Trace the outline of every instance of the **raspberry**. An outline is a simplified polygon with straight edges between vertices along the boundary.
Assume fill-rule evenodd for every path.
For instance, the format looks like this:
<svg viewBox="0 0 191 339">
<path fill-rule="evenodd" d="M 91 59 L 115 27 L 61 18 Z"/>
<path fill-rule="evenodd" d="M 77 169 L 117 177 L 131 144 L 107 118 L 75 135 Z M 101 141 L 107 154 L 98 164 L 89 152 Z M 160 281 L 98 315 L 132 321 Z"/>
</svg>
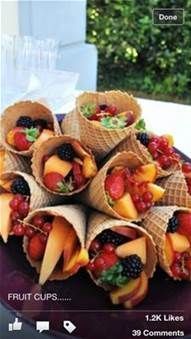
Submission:
<svg viewBox="0 0 191 339">
<path fill-rule="evenodd" d="M 28 184 L 22 177 L 18 177 L 12 182 L 11 187 L 11 192 L 14 194 L 20 194 L 29 196 L 30 194 L 30 189 Z"/>
<path fill-rule="evenodd" d="M 60 159 L 68 161 L 72 161 L 73 160 L 75 156 L 75 152 L 71 144 L 70 143 L 67 143 L 63 144 L 57 148 L 57 154 Z"/>
<path fill-rule="evenodd" d="M 130 278 L 134 279 L 138 278 L 143 270 L 144 265 L 143 264 L 140 257 L 138 255 L 134 254 L 135 255 L 131 255 L 121 260 L 121 263 L 123 267 L 122 275 L 127 277 Z"/>
<path fill-rule="evenodd" d="M 20 116 L 16 123 L 17 128 L 18 127 L 22 127 L 29 128 L 33 127 L 33 122 L 32 118 L 31 118 L 28 116 Z"/>
</svg>

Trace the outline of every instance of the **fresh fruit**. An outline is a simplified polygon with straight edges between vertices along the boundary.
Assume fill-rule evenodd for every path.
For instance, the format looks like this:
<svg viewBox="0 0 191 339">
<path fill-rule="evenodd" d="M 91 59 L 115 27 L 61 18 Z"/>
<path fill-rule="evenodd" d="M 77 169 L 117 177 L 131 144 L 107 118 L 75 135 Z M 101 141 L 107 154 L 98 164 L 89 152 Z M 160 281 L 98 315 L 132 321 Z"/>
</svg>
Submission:
<svg viewBox="0 0 191 339">
<path fill-rule="evenodd" d="M 186 236 L 183 235 L 176 232 L 174 233 L 169 233 L 165 236 L 170 238 L 168 239 L 171 241 L 172 247 L 174 251 L 179 252 L 181 253 L 186 251 L 190 248 L 190 244 Z"/>
<path fill-rule="evenodd" d="M 0 187 L 4 189 L 6 191 L 10 192 L 11 190 L 11 185 L 13 180 L 11 179 L 12 180 L 8 180 L 0 179 Z"/>
<path fill-rule="evenodd" d="M 19 151 L 23 151 L 27 150 L 31 147 L 32 143 L 33 142 L 28 141 L 26 137 L 26 134 L 23 132 L 16 132 L 14 135 L 14 144 L 15 148 Z"/>
<path fill-rule="evenodd" d="M 150 139 L 148 134 L 145 132 L 140 132 L 137 134 L 137 138 L 141 143 L 142 144 L 146 147 L 147 147 L 149 143 L 149 139 Z"/>
<path fill-rule="evenodd" d="M 25 199 L 23 195 L 19 194 L 14 195 L 14 198 L 11 200 L 10 205 L 10 206 L 12 210 L 17 211 L 18 209 L 19 204 Z"/>
<path fill-rule="evenodd" d="M 106 269 L 105 264 L 104 258 L 101 256 L 97 257 L 96 257 L 94 261 L 95 270 L 99 270 L 97 271 L 101 272 Z"/>
<path fill-rule="evenodd" d="M 165 239 L 164 251 L 167 262 L 169 266 L 171 266 L 174 260 L 175 253 L 173 248 L 172 245 L 172 244 L 168 236 L 166 236 Z"/>
<path fill-rule="evenodd" d="M 22 219 L 26 217 L 28 215 L 29 211 L 29 203 L 26 201 L 21 202 L 18 206 L 18 211 L 19 215 Z"/>
<path fill-rule="evenodd" d="M 16 225 L 15 223 L 12 229 L 13 234 L 16 236 L 24 236 L 25 232 L 25 228 L 24 227 L 21 223 L 17 223 Z"/>
<path fill-rule="evenodd" d="M 178 232 L 182 234 L 187 236 L 191 236 L 191 213 L 187 213 L 185 212 L 183 213 L 178 213 L 178 215 L 177 216 L 179 225 Z"/>
<path fill-rule="evenodd" d="M 124 307 L 128 309 L 130 309 L 132 308 L 141 302 L 145 297 L 148 291 L 148 278 L 145 272 L 143 271 L 140 276 L 141 280 L 139 288 L 137 292 L 128 300 L 124 303 Z"/>
<path fill-rule="evenodd" d="M 143 193 L 142 198 L 145 203 L 152 202 L 153 198 L 153 196 L 152 192 L 148 191 L 147 191 Z"/>
<path fill-rule="evenodd" d="M 133 229 L 129 227 L 125 226 L 114 226 L 113 228 L 112 226 L 112 231 L 113 231 L 126 237 L 133 240 L 134 239 L 136 239 L 137 235 L 136 230 Z"/>
<path fill-rule="evenodd" d="M 166 155 L 162 154 L 164 155 L 160 155 L 157 159 L 157 160 L 159 163 L 161 167 L 161 168 L 166 169 L 167 169 L 172 165 L 172 161 L 171 158 Z"/>
<path fill-rule="evenodd" d="M 24 230 L 24 235 L 29 238 L 32 238 L 35 234 L 36 232 L 34 228 L 27 226 L 26 226 Z"/>
<path fill-rule="evenodd" d="M 95 269 L 95 265 L 93 261 L 91 261 L 87 264 L 86 269 L 89 271 L 94 271 Z"/>
<path fill-rule="evenodd" d="M 27 116 L 20 116 L 16 122 L 16 126 L 19 127 L 29 128 L 33 127 L 33 121 L 31 117 Z"/>
<path fill-rule="evenodd" d="M 132 199 L 130 194 L 128 192 L 124 194 L 123 197 L 118 200 L 115 201 L 113 208 L 119 215 L 125 218 L 132 219 L 136 219 L 138 218 L 138 214 L 135 206 Z"/>
<path fill-rule="evenodd" d="M 165 192 L 165 191 L 166 190 L 161 187 L 157 185 L 152 183 L 148 183 L 148 191 L 150 191 L 152 193 L 153 197 L 153 201 L 155 202 L 161 199 Z"/>
<path fill-rule="evenodd" d="M 34 216 L 32 220 L 32 224 L 38 228 L 42 228 L 42 225 L 43 227 L 45 221 L 43 216 L 37 214 L 37 215 Z"/>
<path fill-rule="evenodd" d="M 110 293 L 110 297 L 113 304 L 118 304 L 126 302 L 128 300 L 134 296 L 137 292 L 140 286 L 141 282 L 141 277 L 140 277 L 136 279 L 133 279 L 128 282 L 122 287 L 118 288 L 114 290 Z"/>
<path fill-rule="evenodd" d="M 42 242 L 40 237 L 40 233 L 36 233 L 31 239 L 29 239 L 27 250 L 29 255 L 32 260 L 38 261 L 42 259 L 43 257 L 46 245 L 47 244 Z"/>
<path fill-rule="evenodd" d="M 3 148 L 1 151 L 0 149 L 0 174 L 2 174 L 4 170 L 4 165 L 5 151 Z"/>
<path fill-rule="evenodd" d="M 44 184 L 49 190 L 54 191 L 59 191 L 59 183 L 61 183 L 64 178 L 62 175 L 56 172 L 50 172 L 44 176 L 43 180 Z"/>
<path fill-rule="evenodd" d="M 126 236 L 122 235 L 112 231 L 111 229 L 106 229 L 100 233 L 98 237 L 100 242 L 104 245 L 108 243 L 115 245 L 113 246 L 118 246 L 126 242 L 127 240 Z"/>
<path fill-rule="evenodd" d="M 191 163 L 187 162 L 184 162 L 182 165 L 182 170 L 185 176 L 185 177 L 189 178 L 190 177 L 191 179 Z"/>
<path fill-rule="evenodd" d="M 89 156 L 85 156 L 83 160 L 82 172 L 84 177 L 87 178 L 91 178 L 95 176 L 97 172 L 97 167 L 95 161 Z"/>
<path fill-rule="evenodd" d="M 17 178 L 13 180 L 11 187 L 11 192 L 15 194 L 20 194 L 29 196 L 30 194 L 30 189 L 28 183 L 21 177 L 17 177 Z"/>
<path fill-rule="evenodd" d="M 146 246 L 146 239 L 145 237 L 141 237 L 141 238 L 136 239 L 128 242 L 124 244 L 117 247 L 116 249 L 116 253 L 119 257 L 124 258 L 133 254 L 135 254 L 139 256 L 143 264 L 146 264 L 147 257 Z"/>
<path fill-rule="evenodd" d="M 69 161 L 61 160 L 57 155 L 53 155 L 45 162 L 44 167 L 44 176 L 46 176 L 48 174 L 53 172 L 56 173 L 60 174 L 62 177 L 66 177 L 68 175 L 72 168 L 72 163 L 68 162 Z"/>
<path fill-rule="evenodd" d="M 48 124 L 46 120 L 41 118 L 37 119 L 36 118 L 33 122 L 33 127 L 35 127 L 41 130 L 43 130 L 48 128 Z"/>
<path fill-rule="evenodd" d="M 65 143 L 61 145 L 57 148 L 56 152 L 59 158 L 62 160 L 68 161 L 72 161 L 73 160 L 75 156 L 75 152 L 71 144 L 69 143 Z"/>
<path fill-rule="evenodd" d="M 124 176 L 120 171 L 112 173 L 108 175 L 107 176 L 105 182 L 105 189 L 106 191 L 112 199 L 116 200 L 120 199 L 124 195 L 125 189 L 125 183 Z"/>
<path fill-rule="evenodd" d="M 11 210 L 10 203 L 13 198 L 14 197 L 12 193 L 4 193 L 0 194 L 0 216 L 1 214 L 0 222 L 0 234 L 6 244 L 8 237 L 11 227 Z"/>
<path fill-rule="evenodd" d="M 187 270 L 189 270 L 190 273 L 191 271 L 191 257 L 189 254 L 187 258 L 185 258 L 185 266 Z"/>
<path fill-rule="evenodd" d="M 16 132 L 23 132 L 23 128 L 19 127 L 15 127 L 15 128 L 10 130 L 7 134 L 6 139 L 7 143 L 12 146 L 15 146 L 14 136 Z"/>
<path fill-rule="evenodd" d="M 86 249 L 82 248 L 83 249 L 77 249 L 66 266 L 65 267 L 64 272 L 69 275 L 73 274 L 82 266 L 88 265 L 89 259 L 88 253 Z"/>
<path fill-rule="evenodd" d="M 110 113 L 112 115 L 116 115 L 117 111 L 117 107 L 114 105 L 110 105 L 106 107 L 105 110 L 105 111 Z"/>
<path fill-rule="evenodd" d="M 91 244 L 89 250 L 92 252 L 96 253 L 100 251 L 102 247 L 102 245 L 99 240 L 94 239 Z"/>
<path fill-rule="evenodd" d="M 173 136 L 169 134 L 166 134 L 162 137 L 165 137 L 168 142 L 168 144 L 171 148 L 174 144 L 174 140 Z"/>
<path fill-rule="evenodd" d="M 37 148 L 44 142 L 53 136 L 54 136 L 54 132 L 53 131 L 48 129 L 44 129 L 41 133 L 37 140 L 35 141 L 34 146 L 36 148 Z"/>
<path fill-rule="evenodd" d="M 121 263 L 123 267 L 122 275 L 127 277 L 130 278 L 134 279 L 138 278 L 143 270 L 144 265 L 143 264 L 140 257 L 139 256 L 135 254 L 132 254 L 126 257 L 121 260 Z"/>
<path fill-rule="evenodd" d="M 52 229 L 52 223 L 48 222 L 45 222 L 43 226 L 42 225 L 42 230 L 46 233 L 50 233 L 50 232 Z"/>
<path fill-rule="evenodd" d="M 179 226 L 178 220 L 176 216 L 175 215 L 173 216 L 169 219 L 167 230 L 167 232 L 173 233 L 177 231 Z"/>
<path fill-rule="evenodd" d="M 86 180 L 84 176 L 82 171 L 82 167 L 77 162 L 73 161 L 73 168 L 72 166 L 73 171 L 74 181 L 77 187 L 78 188 L 82 187 L 85 183 Z"/>
<path fill-rule="evenodd" d="M 107 253 L 108 254 L 116 252 L 115 251 L 115 246 L 111 243 L 106 243 L 103 247 L 103 252 Z"/>
<path fill-rule="evenodd" d="M 75 254 L 75 250 L 78 244 L 78 240 L 76 234 L 76 233 L 73 227 L 68 223 L 70 226 L 69 230 L 67 225 L 66 231 L 67 230 L 65 237 L 65 241 L 63 255 L 63 260 L 64 262 L 63 267 L 63 271 L 65 271 L 65 267 L 67 266 L 71 259 L 73 255 L 74 252 Z"/>
<path fill-rule="evenodd" d="M 79 141 L 75 140 L 73 140 L 72 143 L 73 148 L 75 152 L 80 158 L 84 159 L 84 157 L 89 156 L 89 154 L 81 145 Z"/>
<path fill-rule="evenodd" d="M 146 164 L 148 165 L 143 165 L 138 167 L 133 175 L 134 179 L 138 182 L 149 182 L 151 183 L 155 181 L 157 173 L 157 169 L 155 164 Z"/>
</svg>

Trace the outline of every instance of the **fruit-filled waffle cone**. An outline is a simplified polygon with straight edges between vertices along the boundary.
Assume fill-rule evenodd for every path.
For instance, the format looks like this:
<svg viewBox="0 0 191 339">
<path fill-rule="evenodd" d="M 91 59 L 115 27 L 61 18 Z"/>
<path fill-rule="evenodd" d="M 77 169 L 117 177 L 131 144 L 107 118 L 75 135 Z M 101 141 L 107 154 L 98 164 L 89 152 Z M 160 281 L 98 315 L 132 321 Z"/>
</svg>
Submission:
<svg viewBox="0 0 191 339">
<path fill-rule="evenodd" d="M 79 123 L 80 131 L 80 137 L 81 141 L 89 147 L 95 154 L 97 158 L 102 158 L 106 155 L 121 141 L 126 138 L 130 131 L 133 127 L 138 121 L 140 117 L 141 113 L 141 109 L 136 100 L 133 96 L 125 92 L 117 91 L 110 91 L 106 92 L 86 92 L 79 96 L 76 101 L 76 109 Z M 134 116 L 134 120 L 132 124 L 126 127 L 122 128 L 116 128 L 112 129 L 106 128 L 99 123 L 95 121 L 91 121 L 86 118 L 83 114 L 81 110 L 82 105 L 88 104 L 90 103 L 100 105 L 115 105 L 119 112 L 132 111 Z"/>
<path fill-rule="evenodd" d="M 162 178 L 158 180 L 158 184 L 165 189 L 165 193 L 161 200 L 160 199 L 159 205 L 176 205 L 181 207 L 182 206 L 186 207 L 191 208 L 191 196 L 188 191 L 188 187 L 183 173 L 181 171 L 177 171 L 173 173 L 173 174 L 166 178 Z"/>
<path fill-rule="evenodd" d="M 142 164 L 142 160 L 135 154 L 136 153 L 123 151 L 123 152 L 117 154 L 108 160 L 105 164 L 99 171 L 85 191 L 79 196 L 85 203 L 94 208 L 113 217 L 130 221 L 136 221 L 141 220 L 144 216 L 146 210 L 137 210 L 131 194 L 125 190 L 122 194 L 119 199 L 113 198 L 111 190 L 114 190 L 114 188 L 106 191 L 106 182 L 108 178 L 108 173 L 113 173 L 112 171 L 119 168 L 119 172 L 126 168 L 128 172 L 131 171 L 135 171 L 141 168 Z M 163 189 L 160 187 L 151 183 L 150 185 L 160 191 L 159 193 L 162 194 L 164 193 Z M 157 170 L 155 165 L 152 164 L 147 167 L 152 167 L 152 172 L 154 169 L 154 178 L 156 175 Z M 112 178 L 113 182 L 115 182 L 115 178 Z M 152 197 L 154 197 L 154 193 L 153 191 Z M 129 207 L 128 212 L 126 206 Z M 146 179 L 145 181 L 150 181 Z M 126 186 L 128 184 L 123 184 Z"/>
<path fill-rule="evenodd" d="M 158 162 L 153 159 L 152 156 L 146 147 L 137 139 L 137 135 L 138 131 L 134 128 L 129 134 L 123 141 L 119 143 L 113 151 L 112 154 L 116 154 L 117 152 L 126 151 L 131 151 L 137 154 L 140 158 L 144 164 L 150 163 L 152 162 L 156 164 L 158 168 L 158 178 L 168 176 L 180 167 L 179 163 L 178 162 L 174 164 L 167 170 L 162 169 L 158 163 Z"/>
<path fill-rule="evenodd" d="M 55 136 L 41 144 L 39 148 L 35 150 L 32 159 L 32 168 L 33 174 L 39 184 L 49 192 L 61 196 L 70 196 L 82 191 L 88 185 L 92 178 L 97 172 L 97 167 L 92 152 L 90 150 L 80 143 L 80 141 L 69 136 Z M 52 186 L 54 178 L 47 185 L 47 177 L 51 176 L 51 172 L 58 173 L 60 176 L 60 190 L 57 185 L 54 189 Z M 48 161 L 44 162 L 44 157 L 48 157 Z M 63 160 L 64 156 L 68 160 Z"/>
<path fill-rule="evenodd" d="M 173 219 L 174 213 L 181 212 L 191 212 L 188 208 L 183 207 L 171 206 L 164 206 L 158 207 L 158 206 L 152 208 L 147 214 L 145 218 L 142 223 L 142 225 L 152 237 L 156 245 L 159 263 L 162 269 L 171 277 L 176 280 L 181 280 L 181 278 L 174 276 L 170 266 L 170 262 L 168 258 L 170 257 L 169 252 L 169 245 L 167 249 L 166 233 L 168 235 L 167 231 L 170 219 L 172 223 L 174 223 Z M 185 237 L 180 234 L 179 237 Z M 190 275 L 190 281 L 191 279 L 191 273 Z M 176 233 L 171 233 L 172 235 Z"/>
<path fill-rule="evenodd" d="M 18 171 L 28 173 L 30 174 L 31 172 L 31 167 L 30 160 L 27 158 L 22 156 L 18 156 L 18 155 L 7 150 L 2 146 L 0 144 L 0 175 L 4 172 L 10 171 L 8 172 L 14 171 Z"/>
<path fill-rule="evenodd" d="M 25 227 L 34 227 L 33 221 L 36 216 L 47 216 L 54 218 L 52 222 L 52 228 L 46 235 L 46 242 L 43 255 L 38 261 L 34 256 L 39 254 L 34 252 L 33 248 L 30 242 L 33 239 L 25 236 L 23 242 L 23 248 L 27 258 L 32 267 L 34 267 L 39 274 L 39 282 L 42 286 L 47 280 L 64 280 L 77 272 L 79 268 L 87 264 L 89 260 L 88 253 L 85 248 L 85 236 L 86 220 L 84 207 L 80 205 L 62 205 L 58 206 L 41 208 L 31 212 L 24 220 Z M 67 252 L 70 248 L 70 258 L 66 256 Z M 63 255 L 63 265 L 59 264 Z M 44 228 L 39 229 L 39 231 L 37 226 L 36 232 L 44 230 Z M 63 254 L 65 250 L 65 255 Z"/>
<path fill-rule="evenodd" d="M 80 132 L 78 118 L 75 110 L 73 110 L 65 115 L 64 119 L 62 120 L 61 127 L 62 131 L 64 135 L 68 135 L 79 140 L 80 140 Z"/>
<path fill-rule="evenodd" d="M 135 298 L 130 292 L 129 297 L 133 297 L 134 302 L 127 299 L 122 302 L 117 302 L 116 298 L 112 298 L 112 293 L 110 295 L 113 303 L 123 303 L 126 308 L 131 308 L 143 300 L 148 290 L 148 279 L 152 277 L 156 269 L 157 259 L 155 243 L 149 233 L 144 229 L 132 223 L 125 221 L 111 218 L 104 214 L 96 212 L 94 212 L 89 216 L 86 243 L 86 247 L 89 252 L 90 258 L 90 262 L 87 268 L 88 272 L 95 283 L 106 290 L 112 291 L 114 288 L 110 289 L 108 285 L 101 282 L 97 276 L 99 269 L 97 268 L 99 255 L 105 262 L 105 266 L 116 265 L 116 258 L 117 260 L 117 265 L 121 264 L 120 260 L 124 261 L 125 260 L 136 255 L 139 257 L 144 264 L 144 275 L 146 276 L 147 284 L 144 293 L 141 293 L 141 298 Z M 115 255 L 110 245 L 107 241 L 112 241 L 111 236 L 114 235 L 112 245 L 115 250 Z M 107 253 L 103 256 L 104 248 Z M 104 267 L 104 271 L 109 268 Z M 114 290 L 118 291 L 115 286 Z M 103 245 L 103 248 L 98 248 Z M 103 240 L 107 242 L 104 244 Z M 92 261 L 94 266 L 92 268 Z M 121 285 L 123 291 L 123 284 L 122 286 Z M 117 255 L 117 258 L 114 256 Z"/>
<path fill-rule="evenodd" d="M 48 123 L 52 124 L 53 131 L 51 132 L 57 135 L 62 134 L 57 120 L 54 114 L 45 106 L 38 102 L 26 101 L 22 101 L 14 104 L 5 109 L 2 114 L 1 125 L 1 140 L 5 148 L 9 151 L 22 155 L 29 157 L 32 155 L 34 149 L 39 146 L 38 140 L 31 145 L 29 149 L 21 151 L 22 150 L 18 150 L 7 142 L 7 135 L 12 129 L 16 127 L 16 123 L 19 118 L 23 116 L 27 116 L 33 119 L 44 119 Z"/>
</svg>

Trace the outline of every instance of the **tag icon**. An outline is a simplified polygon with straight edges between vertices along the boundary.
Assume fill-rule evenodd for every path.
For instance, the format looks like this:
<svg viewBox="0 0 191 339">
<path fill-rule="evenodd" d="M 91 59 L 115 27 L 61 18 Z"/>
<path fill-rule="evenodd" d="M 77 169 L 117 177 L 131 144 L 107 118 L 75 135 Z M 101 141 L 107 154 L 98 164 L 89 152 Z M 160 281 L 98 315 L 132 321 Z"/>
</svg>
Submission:
<svg viewBox="0 0 191 339">
<path fill-rule="evenodd" d="M 8 330 L 9 331 L 20 331 L 22 328 L 22 322 L 19 322 L 18 318 L 15 318 L 15 319 L 14 323 L 9 323 Z"/>
<path fill-rule="evenodd" d="M 76 327 L 71 321 L 67 320 L 63 321 L 63 326 L 67 331 L 67 332 L 71 334 L 76 328 Z"/>
</svg>

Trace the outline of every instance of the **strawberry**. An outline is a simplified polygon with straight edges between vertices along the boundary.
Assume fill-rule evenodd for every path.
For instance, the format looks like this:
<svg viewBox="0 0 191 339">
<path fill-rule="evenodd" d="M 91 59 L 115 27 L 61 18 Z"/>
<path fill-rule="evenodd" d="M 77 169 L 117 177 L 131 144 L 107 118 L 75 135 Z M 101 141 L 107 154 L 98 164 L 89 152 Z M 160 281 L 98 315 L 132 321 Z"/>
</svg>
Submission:
<svg viewBox="0 0 191 339">
<path fill-rule="evenodd" d="M 16 127 L 14 128 L 8 132 L 6 139 L 8 144 L 13 145 L 11 146 L 15 146 L 14 136 L 16 132 L 23 132 L 23 128 L 21 127 Z"/>
<path fill-rule="evenodd" d="M 101 256 L 102 260 L 103 258 L 104 264 L 105 269 L 108 269 L 113 266 L 118 262 L 118 258 L 116 254 L 114 253 L 108 253 L 104 252 Z"/>
<path fill-rule="evenodd" d="M 112 199 L 116 200 L 120 199 L 123 195 L 125 191 L 125 182 L 123 172 L 119 171 L 120 172 L 116 172 L 112 173 L 106 177 L 105 184 L 105 189 L 108 193 Z"/>
<path fill-rule="evenodd" d="M 26 134 L 22 132 L 16 132 L 14 135 L 14 144 L 17 150 L 22 151 L 28 150 L 32 144 L 32 142 L 28 141 L 26 137 Z"/>
<path fill-rule="evenodd" d="M 43 181 L 46 187 L 52 191 L 59 191 L 59 186 L 58 184 L 62 182 L 64 178 L 62 175 L 56 172 L 51 172 L 47 174 L 46 174 L 43 179 Z"/>
<path fill-rule="evenodd" d="M 74 181 L 76 185 L 77 189 L 78 188 L 84 185 L 86 180 L 82 172 L 82 168 L 80 164 L 74 161 L 73 164 L 73 171 Z"/>
<path fill-rule="evenodd" d="M 42 259 L 43 257 L 46 245 L 46 243 L 43 243 L 40 236 L 42 235 L 40 233 L 36 233 L 29 241 L 28 246 L 28 253 L 31 259 L 35 260 L 37 261 Z"/>
<path fill-rule="evenodd" d="M 177 215 L 179 226 L 178 231 L 179 233 L 184 235 L 187 236 L 191 236 L 191 213 L 180 213 Z"/>
</svg>

